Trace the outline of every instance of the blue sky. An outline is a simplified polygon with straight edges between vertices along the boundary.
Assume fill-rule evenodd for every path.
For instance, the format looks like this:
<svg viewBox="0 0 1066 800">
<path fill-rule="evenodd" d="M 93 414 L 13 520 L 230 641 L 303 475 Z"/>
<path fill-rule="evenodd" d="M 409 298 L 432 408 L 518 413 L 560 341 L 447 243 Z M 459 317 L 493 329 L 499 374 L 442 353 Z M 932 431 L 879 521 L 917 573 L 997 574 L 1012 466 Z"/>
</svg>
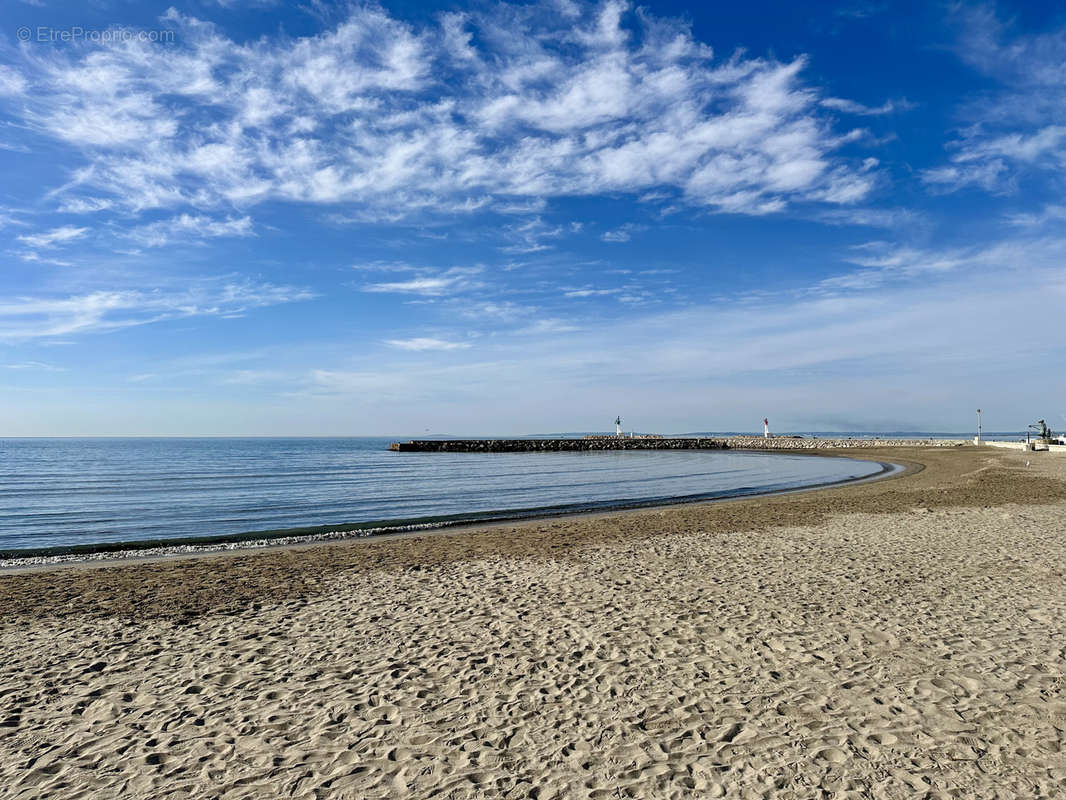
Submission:
<svg viewBox="0 0 1066 800">
<path fill-rule="evenodd" d="M 766 3 L 706 5 L 546 2 L 347 5 L 223 2 L 62 4 L 9 2 L 0 36 L 0 435 L 500 433 L 608 429 L 617 413 L 638 431 L 756 430 L 767 415 L 777 430 L 927 429 L 968 431 L 981 405 L 987 429 L 1016 429 L 1039 417 L 1066 428 L 1066 12 L 1060 4 Z"/>
</svg>

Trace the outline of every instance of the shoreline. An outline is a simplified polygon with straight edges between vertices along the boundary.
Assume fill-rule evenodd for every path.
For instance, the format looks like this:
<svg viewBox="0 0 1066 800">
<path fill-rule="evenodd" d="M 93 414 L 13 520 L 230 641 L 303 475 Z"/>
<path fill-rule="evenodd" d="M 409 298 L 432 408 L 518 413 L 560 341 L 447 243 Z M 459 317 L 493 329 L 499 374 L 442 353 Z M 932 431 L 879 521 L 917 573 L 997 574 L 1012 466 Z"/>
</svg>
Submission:
<svg viewBox="0 0 1066 800">
<path fill-rule="evenodd" d="M 470 554 L 524 554 L 538 549 L 555 531 L 611 527 L 672 515 L 682 519 L 726 520 L 729 528 L 760 531 L 788 524 L 815 524 L 835 513 L 882 513 L 911 508 L 919 501 L 936 508 L 944 504 L 979 505 L 987 501 L 1012 502 L 1001 497 L 974 497 L 972 488 L 958 496 L 943 486 L 1007 463 L 1023 463 L 1020 454 L 969 447 L 939 449 L 890 447 L 843 453 L 822 451 L 802 453 L 810 457 L 837 456 L 878 462 L 891 456 L 903 469 L 895 474 L 779 493 L 627 509 L 604 510 L 516 520 L 469 522 L 442 529 L 393 532 L 372 536 L 268 544 L 258 548 L 243 547 L 156 555 L 135 554 L 128 558 L 81 559 L 0 569 L 0 607 L 5 599 L 4 587 L 23 579 L 33 584 L 56 576 L 103 573 L 121 577 L 119 583 L 136 587 L 137 603 L 143 602 L 141 578 L 152 572 L 156 579 L 198 579 L 198 564 L 222 563 L 242 585 L 234 601 L 248 594 L 257 595 L 269 584 L 287 593 L 305 582 L 295 572 L 304 568 L 331 573 L 381 560 L 417 563 L 424 558 L 463 558 Z M 1030 493 L 1012 500 L 1042 503 L 1066 499 L 1066 481 L 1049 481 L 1033 472 Z M 64 593 L 89 580 L 72 577 Z M 295 579 L 292 584 L 274 581 L 283 573 Z M 1035 489 L 1043 483 L 1052 488 L 1051 494 Z M 266 568 L 263 574 L 256 574 L 257 566 Z M 568 541 L 562 548 L 577 545 Z"/>
<path fill-rule="evenodd" d="M 0 574 L 65 566 L 124 563 L 164 558 L 194 558 L 200 555 L 252 552 L 287 547 L 377 539 L 388 537 L 467 529 L 479 526 L 575 517 L 690 504 L 721 502 L 812 491 L 886 479 L 907 473 L 908 467 L 891 461 L 863 457 L 861 453 L 823 449 L 787 451 L 749 449 L 754 452 L 869 461 L 875 461 L 882 467 L 879 472 L 860 477 L 777 489 L 732 490 L 641 500 L 604 501 L 593 505 L 579 506 L 572 504 L 524 509 L 507 509 L 420 518 L 409 518 L 246 532 L 172 539 L 95 543 L 80 545 L 0 550 Z"/>
<path fill-rule="evenodd" d="M 861 454 L 910 465 L 900 477 L 788 494 L 482 525 L 425 534 L 0 574 L 0 797 L 85 800 L 97 797 L 335 797 L 479 800 L 486 797 L 619 798 L 830 796 L 884 798 L 1058 796 L 1066 770 L 1066 460 L 969 449 Z"/>
</svg>

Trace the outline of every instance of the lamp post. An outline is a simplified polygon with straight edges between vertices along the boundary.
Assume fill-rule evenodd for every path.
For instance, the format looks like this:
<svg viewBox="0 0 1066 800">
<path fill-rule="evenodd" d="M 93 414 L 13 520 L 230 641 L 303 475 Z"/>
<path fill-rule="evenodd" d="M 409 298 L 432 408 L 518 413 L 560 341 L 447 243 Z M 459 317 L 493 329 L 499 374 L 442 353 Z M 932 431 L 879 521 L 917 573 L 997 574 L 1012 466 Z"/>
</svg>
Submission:
<svg viewBox="0 0 1066 800">
<path fill-rule="evenodd" d="M 982 411 L 979 407 L 977 410 L 977 426 L 978 428 L 977 443 L 980 444 L 982 440 L 982 428 L 981 417 Z"/>
</svg>

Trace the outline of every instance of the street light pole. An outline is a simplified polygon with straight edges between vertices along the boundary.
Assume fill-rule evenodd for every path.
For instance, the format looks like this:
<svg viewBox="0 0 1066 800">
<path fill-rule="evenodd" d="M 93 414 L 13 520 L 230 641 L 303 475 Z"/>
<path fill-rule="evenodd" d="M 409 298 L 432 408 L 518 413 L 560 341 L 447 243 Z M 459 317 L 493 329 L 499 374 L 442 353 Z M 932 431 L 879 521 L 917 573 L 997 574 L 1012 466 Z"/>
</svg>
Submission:
<svg viewBox="0 0 1066 800">
<path fill-rule="evenodd" d="M 978 432 L 977 443 L 980 444 L 982 440 L 982 430 L 981 417 L 982 411 L 979 407 L 977 410 L 977 416 Z"/>
</svg>

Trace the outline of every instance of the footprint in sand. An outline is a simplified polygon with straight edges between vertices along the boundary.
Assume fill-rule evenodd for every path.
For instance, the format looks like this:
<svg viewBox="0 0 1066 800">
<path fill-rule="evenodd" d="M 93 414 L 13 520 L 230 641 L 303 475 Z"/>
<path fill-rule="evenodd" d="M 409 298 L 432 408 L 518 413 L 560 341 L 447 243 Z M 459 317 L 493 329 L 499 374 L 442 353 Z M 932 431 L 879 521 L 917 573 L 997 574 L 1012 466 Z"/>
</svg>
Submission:
<svg viewBox="0 0 1066 800">
<path fill-rule="evenodd" d="M 838 748 L 829 747 L 822 750 L 816 755 L 818 759 L 835 764 L 839 764 L 844 762 L 848 759 L 846 752 Z"/>
</svg>

